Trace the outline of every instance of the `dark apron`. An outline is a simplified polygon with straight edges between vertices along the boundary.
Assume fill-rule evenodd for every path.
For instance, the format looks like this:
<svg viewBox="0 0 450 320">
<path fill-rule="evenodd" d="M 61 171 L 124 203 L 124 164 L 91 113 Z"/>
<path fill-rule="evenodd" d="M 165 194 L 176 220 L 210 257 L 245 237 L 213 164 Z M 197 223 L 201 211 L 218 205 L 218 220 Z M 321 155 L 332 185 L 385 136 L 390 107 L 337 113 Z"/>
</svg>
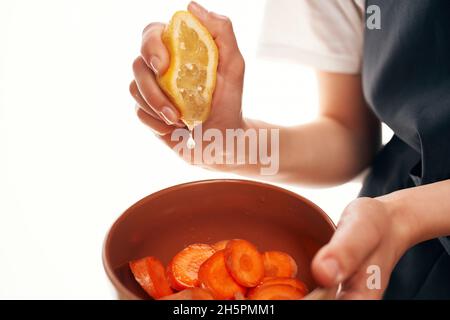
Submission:
<svg viewBox="0 0 450 320">
<path fill-rule="evenodd" d="M 381 9 L 381 30 L 366 30 L 365 37 L 363 74 L 364 96 L 380 120 L 387 124 L 395 133 L 394 138 L 377 154 L 371 172 L 364 182 L 360 196 L 377 197 L 397 190 L 435 182 L 450 178 L 450 0 L 367 0 L 365 5 L 378 5 Z M 412 248 L 400 259 L 392 274 L 384 299 L 450 299 L 450 239 L 445 237 L 424 242 Z M 450 201 L 450 195 L 441 201 Z"/>
</svg>

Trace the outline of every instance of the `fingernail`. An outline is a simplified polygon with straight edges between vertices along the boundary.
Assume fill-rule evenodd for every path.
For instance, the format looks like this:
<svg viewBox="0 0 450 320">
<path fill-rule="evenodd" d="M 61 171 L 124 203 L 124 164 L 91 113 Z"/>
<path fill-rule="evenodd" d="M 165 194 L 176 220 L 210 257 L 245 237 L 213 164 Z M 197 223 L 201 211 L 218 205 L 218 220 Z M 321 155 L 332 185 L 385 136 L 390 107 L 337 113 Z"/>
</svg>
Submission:
<svg viewBox="0 0 450 320">
<path fill-rule="evenodd" d="M 203 15 L 208 13 L 208 11 L 206 9 L 196 2 L 195 1 L 191 1 L 189 7 L 198 15 Z"/>
<path fill-rule="evenodd" d="M 223 20 L 227 20 L 228 18 L 226 16 L 222 15 L 219 14 L 214 12 L 210 12 L 210 13 L 214 18 Z"/>
<path fill-rule="evenodd" d="M 168 125 L 173 125 L 173 124 L 178 122 L 178 116 L 176 112 L 171 108 L 166 106 L 167 107 L 163 107 L 160 113 L 160 115 L 163 119 Z"/>
<path fill-rule="evenodd" d="M 343 280 L 342 277 L 339 266 L 338 262 L 335 259 L 331 258 L 326 258 L 322 263 L 322 268 L 323 270 L 326 274 L 328 278 L 333 280 L 334 284 L 338 284 L 339 283 Z"/>
<path fill-rule="evenodd" d="M 186 127 L 186 125 L 180 120 L 175 123 L 173 124 L 176 126 L 182 128 Z"/>
<path fill-rule="evenodd" d="M 152 57 L 150 60 L 150 67 L 155 74 L 158 75 L 160 70 L 161 62 L 159 58 L 157 57 Z"/>
</svg>

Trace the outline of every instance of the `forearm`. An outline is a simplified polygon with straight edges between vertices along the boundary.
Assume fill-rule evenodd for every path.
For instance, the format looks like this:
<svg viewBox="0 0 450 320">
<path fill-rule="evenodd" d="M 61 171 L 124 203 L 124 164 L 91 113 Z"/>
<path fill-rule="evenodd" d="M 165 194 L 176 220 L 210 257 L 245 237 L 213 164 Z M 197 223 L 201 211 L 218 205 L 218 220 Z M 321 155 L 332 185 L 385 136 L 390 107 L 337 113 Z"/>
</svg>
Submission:
<svg viewBox="0 0 450 320">
<path fill-rule="evenodd" d="M 258 131 L 262 129 L 268 129 L 268 142 L 269 152 L 273 161 L 278 155 L 279 166 L 277 175 L 260 175 L 261 178 L 282 182 L 291 183 L 322 185 L 329 185 L 341 183 L 352 178 L 369 164 L 377 148 L 377 144 L 371 141 L 365 141 L 361 135 L 356 134 L 335 120 L 324 116 L 322 116 L 315 121 L 308 124 L 290 127 L 282 127 L 255 120 L 248 119 L 244 120 L 243 130 L 249 129 Z M 229 170 L 242 175 L 259 175 L 261 168 L 264 164 L 259 163 L 255 165 L 248 164 L 229 167 Z M 276 149 L 271 144 L 270 131 L 274 129 L 279 129 L 279 145 Z M 273 153 L 278 152 L 277 156 Z"/>
<path fill-rule="evenodd" d="M 370 163 L 377 147 L 372 143 L 332 118 L 321 116 L 316 120 L 308 124 L 287 128 L 280 133 L 280 177 L 288 182 L 318 185 L 333 185 L 345 182 L 353 178 Z"/>
<path fill-rule="evenodd" d="M 402 227 L 409 246 L 437 237 L 450 235 L 450 202 L 449 198 L 450 192 L 450 179 L 436 183 L 402 190 L 377 198 L 387 205 L 388 210 L 396 217 L 394 221 Z"/>
<path fill-rule="evenodd" d="M 239 111 L 239 121 L 233 121 L 231 125 L 220 125 L 227 117 L 223 115 L 209 123 L 226 134 L 228 128 L 244 130 L 249 133 L 246 137 L 257 137 L 264 140 L 263 129 L 267 129 L 266 141 L 259 140 L 256 146 L 246 146 L 245 153 L 236 149 L 238 156 L 244 154 L 246 159 L 258 152 L 261 146 L 267 144 L 269 161 L 264 162 L 259 156 L 257 163 L 251 162 L 243 163 L 228 161 L 226 165 L 221 164 L 207 165 L 216 170 L 228 171 L 247 176 L 256 176 L 263 179 L 294 184 L 333 185 L 345 182 L 354 177 L 363 169 L 369 165 L 380 145 L 380 123 L 367 105 L 363 96 L 361 76 L 322 72 L 318 72 L 319 104 L 319 119 L 308 124 L 289 127 L 284 127 L 250 119 L 243 119 Z M 236 156 L 227 150 L 224 156 L 228 158 Z M 272 170 L 265 170 L 269 162 Z"/>
<path fill-rule="evenodd" d="M 263 176 L 263 178 L 289 183 L 321 185 L 332 185 L 342 183 L 356 176 L 359 172 L 370 164 L 380 145 L 381 140 L 380 122 L 366 104 L 362 91 L 362 81 L 360 75 L 352 75 L 318 72 L 318 82 L 320 103 L 319 118 L 315 121 L 308 124 L 290 127 L 281 127 L 254 120 L 243 120 L 243 127 L 247 129 L 279 129 L 279 169 L 277 175 L 269 176 Z M 260 174 L 258 166 L 241 166 L 232 170 L 238 173 L 246 175 Z"/>
</svg>

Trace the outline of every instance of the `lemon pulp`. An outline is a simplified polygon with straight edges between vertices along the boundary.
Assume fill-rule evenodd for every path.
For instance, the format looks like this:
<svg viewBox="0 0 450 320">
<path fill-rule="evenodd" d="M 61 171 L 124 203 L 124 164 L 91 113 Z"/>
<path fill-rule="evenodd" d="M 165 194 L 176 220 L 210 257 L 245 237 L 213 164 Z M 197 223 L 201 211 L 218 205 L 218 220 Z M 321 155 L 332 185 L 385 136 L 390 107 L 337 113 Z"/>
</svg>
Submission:
<svg viewBox="0 0 450 320">
<path fill-rule="evenodd" d="M 170 64 L 166 73 L 158 79 L 160 86 L 179 110 L 181 114 L 181 118 L 191 131 L 196 124 L 206 121 L 210 113 L 212 97 L 215 86 L 218 61 L 218 52 L 217 47 L 212 37 L 206 28 L 189 12 L 179 11 L 173 17 L 163 34 L 163 40 L 169 51 L 170 55 Z"/>
</svg>

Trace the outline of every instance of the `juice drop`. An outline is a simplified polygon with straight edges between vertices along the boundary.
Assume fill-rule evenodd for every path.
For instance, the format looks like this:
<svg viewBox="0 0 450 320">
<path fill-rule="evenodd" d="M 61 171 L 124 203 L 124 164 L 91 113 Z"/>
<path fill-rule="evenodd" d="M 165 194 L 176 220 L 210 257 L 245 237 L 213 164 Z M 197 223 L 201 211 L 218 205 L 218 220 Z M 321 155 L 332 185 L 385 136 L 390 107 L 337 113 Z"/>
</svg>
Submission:
<svg viewBox="0 0 450 320">
<path fill-rule="evenodd" d="M 187 148 L 191 150 L 194 149 L 196 144 L 194 138 L 193 140 L 192 131 L 191 129 L 189 132 L 189 137 L 187 143 Z"/>
</svg>

